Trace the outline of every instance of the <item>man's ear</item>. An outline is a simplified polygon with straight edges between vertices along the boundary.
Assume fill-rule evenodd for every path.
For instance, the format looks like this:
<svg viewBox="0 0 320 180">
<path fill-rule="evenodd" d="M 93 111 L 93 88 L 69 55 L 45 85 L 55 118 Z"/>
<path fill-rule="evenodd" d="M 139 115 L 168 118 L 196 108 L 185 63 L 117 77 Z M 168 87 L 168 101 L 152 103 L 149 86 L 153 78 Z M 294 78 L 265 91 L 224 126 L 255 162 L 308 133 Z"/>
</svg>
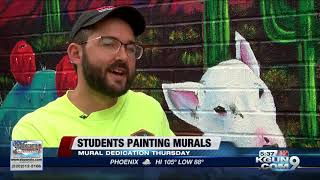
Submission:
<svg viewBox="0 0 320 180">
<path fill-rule="evenodd" d="M 70 43 L 67 50 L 68 55 L 71 63 L 74 64 L 79 65 L 81 62 L 82 53 L 82 49 L 81 45 L 74 43 Z"/>
</svg>

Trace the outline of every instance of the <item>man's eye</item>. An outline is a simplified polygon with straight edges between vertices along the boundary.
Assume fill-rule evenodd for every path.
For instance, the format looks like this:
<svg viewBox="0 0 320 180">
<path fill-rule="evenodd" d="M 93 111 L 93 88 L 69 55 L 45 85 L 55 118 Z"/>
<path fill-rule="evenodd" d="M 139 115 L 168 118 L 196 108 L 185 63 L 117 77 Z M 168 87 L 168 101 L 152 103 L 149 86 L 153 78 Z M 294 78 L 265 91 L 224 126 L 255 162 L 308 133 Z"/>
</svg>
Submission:
<svg viewBox="0 0 320 180">
<path fill-rule="evenodd" d="M 218 113 L 226 113 L 227 112 L 224 107 L 220 106 L 218 106 L 213 109 Z"/>
<path fill-rule="evenodd" d="M 110 44 L 114 43 L 114 40 L 110 38 L 102 38 L 102 43 L 105 44 Z"/>
<path fill-rule="evenodd" d="M 128 53 L 132 53 L 135 54 L 136 52 L 136 46 L 132 44 L 128 44 L 130 45 L 127 45 L 127 49 Z"/>
<path fill-rule="evenodd" d="M 112 44 L 103 43 L 103 46 L 106 47 L 114 48 L 115 46 L 116 45 Z"/>
<path fill-rule="evenodd" d="M 114 40 L 107 38 L 103 39 L 102 40 L 103 47 L 104 46 L 116 47 L 117 45 L 117 44 Z"/>
</svg>

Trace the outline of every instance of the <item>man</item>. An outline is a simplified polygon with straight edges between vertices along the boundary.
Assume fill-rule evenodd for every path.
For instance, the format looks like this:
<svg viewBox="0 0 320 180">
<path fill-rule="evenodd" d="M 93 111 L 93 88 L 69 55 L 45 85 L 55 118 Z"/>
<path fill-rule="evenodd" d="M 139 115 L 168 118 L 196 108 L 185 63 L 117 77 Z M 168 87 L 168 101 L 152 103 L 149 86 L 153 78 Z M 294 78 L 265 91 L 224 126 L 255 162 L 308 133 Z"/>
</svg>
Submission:
<svg viewBox="0 0 320 180">
<path fill-rule="evenodd" d="M 143 33 L 145 26 L 145 22 L 143 17 L 137 10 L 132 7 L 123 6 L 117 8 L 105 7 L 90 11 L 81 15 L 73 27 L 70 35 L 71 41 L 67 50 L 70 60 L 76 67 L 78 78 L 78 84 L 74 91 L 69 91 L 63 96 L 31 113 L 24 116 L 13 129 L 12 139 L 19 140 L 42 140 L 44 147 L 58 147 L 62 136 L 127 136 L 142 135 L 169 136 L 174 135 L 170 129 L 166 116 L 159 103 L 153 98 L 142 93 L 139 93 L 128 90 L 135 76 L 136 60 L 140 59 L 144 49 L 135 41 L 135 37 Z"/>
</svg>

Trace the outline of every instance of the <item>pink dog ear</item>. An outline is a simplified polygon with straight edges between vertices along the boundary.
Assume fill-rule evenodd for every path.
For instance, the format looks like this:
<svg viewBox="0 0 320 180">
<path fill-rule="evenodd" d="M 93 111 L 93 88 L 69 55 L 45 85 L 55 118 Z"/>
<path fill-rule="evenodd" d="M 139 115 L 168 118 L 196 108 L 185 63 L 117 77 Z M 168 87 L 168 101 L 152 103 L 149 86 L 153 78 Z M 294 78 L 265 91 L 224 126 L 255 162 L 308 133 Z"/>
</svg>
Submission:
<svg viewBox="0 0 320 180">
<path fill-rule="evenodd" d="M 176 90 L 168 90 L 168 95 L 171 100 L 172 104 L 175 106 L 175 109 L 180 110 L 195 110 L 198 105 L 199 105 L 199 101 L 197 96 L 194 91 Z"/>
<path fill-rule="evenodd" d="M 244 38 L 236 31 L 235 33 L 236 49 L 236 58 L 240 60 L 244 63 L 259 77 L 260 77 L 260 67 L 252 50 L 248 41 Z"/>
<path fill-rule="evenodd" d="M 162 84 L 163 91 L 167 104 L 169 108 L 177 117 L 194 126 L 197 126 L 197 119 L 198 117 L 196 111 L 201 105 L 201 101 L 203 97 L 203 93 L 202 89 L 204 88 L 203 84 L 195 82 L 185 82 L 183 83 Z"/>
</svg>

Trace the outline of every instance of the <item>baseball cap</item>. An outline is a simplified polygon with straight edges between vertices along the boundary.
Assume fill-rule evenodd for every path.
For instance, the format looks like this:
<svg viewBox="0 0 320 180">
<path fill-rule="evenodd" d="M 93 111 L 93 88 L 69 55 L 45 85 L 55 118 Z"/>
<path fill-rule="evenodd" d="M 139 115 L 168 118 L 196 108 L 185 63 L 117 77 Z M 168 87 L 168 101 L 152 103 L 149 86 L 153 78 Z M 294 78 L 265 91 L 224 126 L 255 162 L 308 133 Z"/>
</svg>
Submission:
<svg viewBox="0 0 320 180">
<path fill-rule="evenodd" d="M 135 36 L 137 36 L 143 33 L 145 29 L 145 22 L 144 18 L 140 12 L 136 9 L 134 7 L 128 6 L 122 6 L 116 7 L 108 6 L 104 6 L 99 8 L 85 12 L 81 15 L 75 23 L 70 33 L 70 39 L 73 39 L 74 37 L 81 28 L 84 28 L 95 24 L 103 19 L 107 17 L 116 17 L 121 19 L 128 23 L 131 27 L 133 31 Z"/>
</svg>

